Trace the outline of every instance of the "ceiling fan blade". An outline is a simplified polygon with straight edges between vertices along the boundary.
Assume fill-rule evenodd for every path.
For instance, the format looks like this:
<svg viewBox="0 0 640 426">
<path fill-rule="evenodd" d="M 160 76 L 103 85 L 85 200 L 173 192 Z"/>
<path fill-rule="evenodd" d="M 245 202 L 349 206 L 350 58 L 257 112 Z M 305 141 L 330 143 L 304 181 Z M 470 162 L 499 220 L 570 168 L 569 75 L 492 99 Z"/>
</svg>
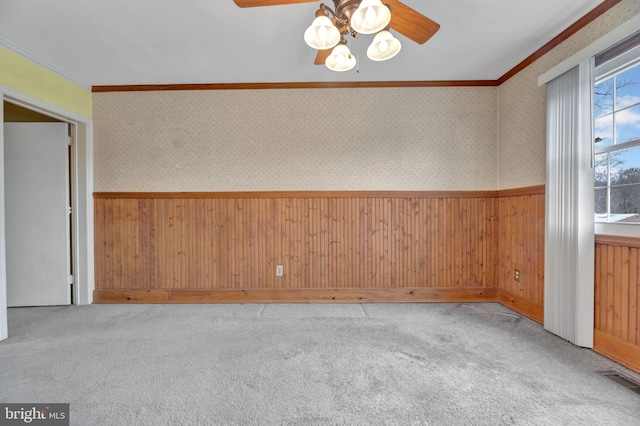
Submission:
<svg viewBox="0 0 640 426">
<path fill-rule="evenodd" d="M 413 9 L 396 0 L 383 0 L 383 3 L 388 4 L 391 10 L 391 16 L 390 27 L 400 33 L 419 44 L 423 44 L 437 32 L 440 27 L 439 24 L 424 16 Z"/>
<path fill-rule="evenodd" d="M 234 0 L 234 2 L 238 7 L 243 8 L 254 7 L 269 6 L 289 4 L 293 4 L 311 2 L 315 2 L 319 0 Z"/>
<path fill-rule="evenodd" d="M 327 58 L 331 53 L 333 49 L 328 49 L 324 50 L 318 50 L 314 63 L 316 65 L 324 65 Z"/>
</svg>

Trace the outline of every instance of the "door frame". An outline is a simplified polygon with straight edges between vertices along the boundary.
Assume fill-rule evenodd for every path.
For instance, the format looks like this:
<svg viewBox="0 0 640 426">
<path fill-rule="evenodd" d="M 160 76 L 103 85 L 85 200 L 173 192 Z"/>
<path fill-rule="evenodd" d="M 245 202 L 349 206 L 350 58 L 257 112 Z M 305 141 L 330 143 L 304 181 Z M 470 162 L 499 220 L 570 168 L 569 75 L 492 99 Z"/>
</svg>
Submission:
<svg viewBox="0 0 640 426">
<path fill-rule="evenodd" d="M 71 124 L 75 132 L 75 141 L 71 148 L 71 175 L 72 185 L 71 200 L 73 208 L 72 221 L 72 260 L 74 267 L 74 277 L 73 296 L 74 304 L 83 305 L 93 303 L 94 277 L 94 231 L 93 206 L 93 120 L 43 100 L 6 86 L 0 85 L 0 99 L 41 113 Z M 0 340 L 6 339 L 8 335 L 6 267 L 4 165 L 4 118 L 3 108 L 0 108 L 0 121 L 3 125 L 0 131 Z"/>
</svg>

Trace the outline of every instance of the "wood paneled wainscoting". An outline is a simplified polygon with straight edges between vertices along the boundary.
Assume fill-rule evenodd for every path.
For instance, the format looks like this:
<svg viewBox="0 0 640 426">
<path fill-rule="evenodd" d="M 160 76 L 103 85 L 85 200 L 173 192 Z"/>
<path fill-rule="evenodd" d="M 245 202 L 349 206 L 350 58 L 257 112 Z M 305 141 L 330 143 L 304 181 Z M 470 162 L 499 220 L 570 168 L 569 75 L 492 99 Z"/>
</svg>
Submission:
<svg viewBox="0 0 640 426">
<path fill-rule="evenodd" d="M 503 190 L 499 192 L 498 221 L 499 225 L 498 240 L 498 264 L 497 275 L 499 291 L 498 298 L 499 302 L 541 324 L 544 320 L 544 233 L 545 211 L 545 186 L 536 186 L 509 190 Z M 519 282 L 515 275 L 515 270 L 519 270 Z"/>
<path fill-rule="evenodd" d="M 212 193 L 95 193 L 95 302 L 131 303 L 288 302 L 445 301 L 497 301 L 498 217 L 498 191 L 460 191 L 456 192 L 298 192 Z M 276 265 L 283 265 L 283 276 L 276 276 Z"/>
<path fill-rule="evenodd" d="M 640 239 L 596 235 L 595 268 L 595 321 L 594 350 L 640 373 L 640 313 L 638 309 L 640 302 Z"/>
</svg>

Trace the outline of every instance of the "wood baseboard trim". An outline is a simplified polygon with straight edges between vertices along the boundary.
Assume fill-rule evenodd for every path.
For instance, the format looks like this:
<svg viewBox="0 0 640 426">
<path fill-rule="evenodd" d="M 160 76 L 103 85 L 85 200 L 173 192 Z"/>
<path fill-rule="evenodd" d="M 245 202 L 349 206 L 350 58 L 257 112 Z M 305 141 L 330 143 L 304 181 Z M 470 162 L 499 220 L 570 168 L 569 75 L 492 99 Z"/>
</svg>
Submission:
<svg viewBox="0 0 640 426">
<path fill-rule="evenodd" d="M 498 290 L 497 301 L 501 304 L 515 311 L 540 324 L 543 325 L 544 321 L 544 311 L 543 306 L 531 302 L 523 298 L 502 290 Z"/>
<path fill-rule="evenodd" d="M 163 289 L 149 290 L 94 290 L 94 303 L 98 304 L 121 303 L 125 304 L 188 303 L 348 303 L 409 302 L 495 302 L 497 298 L 497 288 L 388 288 L 384 289 L 376 288 L 345 288 L 343 289 L 234 289 L 200 290 Z"/>
<path fill-rule="evenodd" d="M 608 334 L 597 329 L 594 329 L 594 345 L 593 350 L 598 353 L 640 374 L 640 346 L 631 343 Z"/>
</svg>

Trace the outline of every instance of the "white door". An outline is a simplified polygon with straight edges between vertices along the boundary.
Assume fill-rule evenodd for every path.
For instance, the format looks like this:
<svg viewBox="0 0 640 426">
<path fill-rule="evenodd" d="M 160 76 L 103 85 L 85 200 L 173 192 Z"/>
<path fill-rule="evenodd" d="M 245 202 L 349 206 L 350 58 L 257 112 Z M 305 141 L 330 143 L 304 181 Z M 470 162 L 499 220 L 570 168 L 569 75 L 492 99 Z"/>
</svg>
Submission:
<svg viewBox="0 0 640 426">
<path fill-rule="evenodd" d="M 4 123 L 5 184 L 7 289 L 7 306 L 28 306 L 63 305 L 71 303 L 70 279 L 70 234 L 68 128 L 66 123 Z"/>
</svg>

